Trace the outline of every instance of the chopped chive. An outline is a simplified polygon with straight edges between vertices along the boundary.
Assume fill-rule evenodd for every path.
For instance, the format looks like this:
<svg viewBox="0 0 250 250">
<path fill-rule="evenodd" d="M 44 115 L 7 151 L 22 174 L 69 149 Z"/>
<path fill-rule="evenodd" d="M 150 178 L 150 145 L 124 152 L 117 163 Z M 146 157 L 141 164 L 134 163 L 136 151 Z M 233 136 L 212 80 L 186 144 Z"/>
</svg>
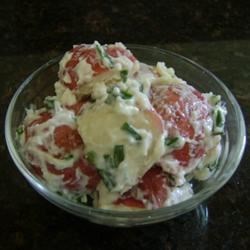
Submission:
<svg viewBox="0 0 250 250">
<path fill-rule="evenodd" d="M 70 154 L 66 156 L 65 155 L 64 160 L 69 160 L 73 158 L 74 156 L 71 154 Z"/>
<path fill-rule="evenodd" d="M 116 186 L 115 180 L 114 179 L 111 173 L 105 170 L 99 170 L 99 174 L 100 174 L 104 183 L 106 187 L 110 190 Z"/>
<path fill-rule="evenodd" d="M 121 97 L 124 99 L 130 99 L 134 96 L 131 94 L 127 91 L 121 91 Z"/>
<path fill-rule="evenodd" d="M 122 70 L 120 71 L 120 75 L 122 82 L 126 83 L 125 82 L 127 81 L 128 75 L 128 70 Z"/>
<path fill-rule="evenodd" d="M 24 132 L 24 130 L 23 126 L 19 126 L 16 130 L 16 132 L 19 136 L 20 135 Z"/>
<path fill-rule="evenodd" d="M 218 167 L 217 163 L 219 162 L 217 160 L 211 163 L 206 166 L 209 170 L 211 172 L 215 170 L 216 170 L 217 166 Z"/>
<path fill-rule="evenodd" d="M 95 42 L 95 44 L 96 50 L 104 64 L 107 60 L 108 64 L 107 66 L 111 68 L 112 68 L 114 63 L 113 62 L 111 58 L 109 56 L 104 50 L 101 45 L 97 42 Z"/>
<path fill-rule="evenodd" d="M 167 173 L 167 178 L 169 185 L 169 186 L 173 187 L 176 186 L 176 180 L 174 176 L 175 175 L 173 175 L 169 173 L 168 175 Z"/>
<path fill-rule="evenodd" d="M 186 176 L 184 176 L 186 181 L 189 182 L 193 179 L 194 175 L 194 173 L 192 172 L 190 173 L 184 175 Z"/>
<path fill-rule="evenodd" d="M 216 126 L 218 127 L 222 127 L 223 125 L 223 119 L 222 114 L 220 110 L 217 110 L 216 119 Z"/>
<path fill-rule="evenodd" d="M 122 145 L 116 145 L 114 148 L 113 160 L 114 164 L 113 164 L 116 169 L 122 161 L 123 161 L 125 157 L 124 152 L 124 146 Z"/>
<path fill-rule="evenodd" d="M 139 92 L 144 92 L 144 86 L 141 82 L 140 86 L 139 90 L 141 91 Z"/>
<path fill-rule="evenodd" d="M 45 98 L 44 103 L 47 109 L 54 109 L 55 104 L 54 101 L 55 103 L 54 97 L 49 97 L 51 96 Z"/>
<path fill-rule="evenodd" d="M 87 196 L 85 194 L 84 196 L 80 196 L 76 198 L 76 201 L 81 204 L 86 204 L 88 199 L 87 200 Z"/>
<path fill-rule="evenodd" d="M 127 132 L 128 133 L 137 140 L 141 140 L 142 138 L 142 136 L 138 133 L 137 133 L 133 127 L 126 122 L 122 125 L 121 129 Z"/>
<path fill-rule="evenodd" d="M 77 197 L 76 201 L 78 201 L 76 202 L 80 204 L 84 204 L 82 201 L 82 197 L 80 195 L 79 197 Z"/>
<path fill-rule="evenodd" d="M 106 104 L 112 104 L 115 99 L 115 97 L 111 94 L 109 94 L 105 101 Z"/>
<path fill-rule="evenodd" d="M 95 165 L 96 157 L 96 153 L 93 151 L 91 151 L 86 154 L 86 158 L 88 161 L 90 163 L 94 165 Z"/>
<path fill-rule="evenodd" d="M 219 109 L 215 109 L 214 111 L 213 118 L 213 124 L 214 122 L 213 129 L 213 135 L 219 135 L 223 134 L 224 130 L 224 125 L 225 119 L 223 111 Z"/>
<path fill-rule="evenodd" d="M 64 194 L 60 191 L 56 191 L 57 194 L 61 196 Z"/>
<path fill-rule="evenodd" d="M 224 131 L 220 132 L 214 132 L 211 134 L 215 136 L 218 135 L 223 135 L 224 133 Z"/>
<path fill-rule="evenodd" d="M 96 101 L 96 100 L 92 98 L 88 101 L 91 103 L 95 103 Z"/>
<path fill-rule="evenodd" d="M 102 60 L 104 59 L 104 54 L 102 49 L 100 45 L 98 44 L 96 44 L 96 49 L 98 53 Z"/>
<path fill-rule="evenodd" d="M 165 138 L 165 145 L 168 146 L 172 146 L 177 142 L 179 138 L 177 137 L 173 137 L 175 138 Z"/>
<path fill-rule="evenodd" d="M 113 92 L 113 87 L 109 87 L 111 88 L 107 88 L 107 93 L 110 94 Z"/>
<path fill-rule="evenodd" d="M 106 154 L 103 156 L 105 161 L 106 169 L 114 168 L 114 165 L 113 160 L 111 156 L 111 155 Z"/>
<path fill-rule="evenodd" d="M 86 201 L 85 205 L 92 206 L 93 206 L 93 199 L 90 195 L 86 194 Z"/>
<path fill-rule="evenodd" d="M 108 95 L 105 101 L 106 104 L 112 104 L 115 99 L 115 97 L 113 93 L 114 88 L 112 87 L 108 88 L 107 91 Z"/>
</svg>

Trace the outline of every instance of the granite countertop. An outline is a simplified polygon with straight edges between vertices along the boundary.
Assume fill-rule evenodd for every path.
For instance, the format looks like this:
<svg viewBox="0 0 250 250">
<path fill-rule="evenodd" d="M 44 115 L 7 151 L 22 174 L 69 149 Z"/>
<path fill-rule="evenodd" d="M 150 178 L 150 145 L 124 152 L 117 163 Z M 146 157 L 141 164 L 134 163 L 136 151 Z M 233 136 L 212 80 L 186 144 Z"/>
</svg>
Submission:
<svg viewBox="0 0 250 250">
<path fill-rule="evenodd" d="M 46 52 L 49 50 L 64 50 L 72 45 L 72 43 L 91 42 L 96 39 L 102 43 L 107 43 L 117 41 L 123 41 L 129 43 L 151 44 L 175 42 L 216 41 L 221 40 L 250 39 L 250 25 L 249 4 L 240 1 L 228 0 L 215 0 L 199 1 L 195 0 L 183 1 L 176 1 L 160 0 L 152 2 L 147 0 L 128 1 L 100 0 L 76 0 L 68 1 L 62 0 L 58 3 L 49 0 L 37 1 L 24 0 L 20 1 L 14 0 L 2 0 L 0 7 L 0 29 L 1 33 L 0 46 L 0 54 L 8 55 L 11 53 L 17 54 L 28 53 Z"/>
<path fill-rule="evenodd" d="M 222 189 L 196 210 L 172 220 L 152 225 L 126 229 L 109 227 L 93 224 L 85 220 L 80 219 L 61 210 L 48 202 L 33 190 L 16 168 L 8 153 L 4 140 L 4 135 L 2 131 L 1 138 L 2 142 L 0 148 L 1 159 L 0 192 L 0 249 L 74 249 L 147 249 L 151 250 L 170 249 L 247 249 L 250 245 L 250 218 L 249 214 L 250 204 L 249 146 L 248 144 L 239 168 L 231 179 Z M 250 41 L 229 41 L 225 42 L 213 42 L 177 43 L 157 46 L 177 52 L 194 60 L 215 73 L 230 89 L 236 97 L 242 109 L 247 125 L 247 140 L 249 145 L 250 127 L 250 96 L 249 92 L 250 84 Z M 3 128 L 6 109 L 12 95 L 22 80 L 32 71 L 47 60 L 62 53 L 59 51 L 51 51 L 44 54 L 31 54 L 15 56 L 0 56 L 1 80 L 1 108 L 0 112 L 1 118 L 1 127 Z"/>
</svg>

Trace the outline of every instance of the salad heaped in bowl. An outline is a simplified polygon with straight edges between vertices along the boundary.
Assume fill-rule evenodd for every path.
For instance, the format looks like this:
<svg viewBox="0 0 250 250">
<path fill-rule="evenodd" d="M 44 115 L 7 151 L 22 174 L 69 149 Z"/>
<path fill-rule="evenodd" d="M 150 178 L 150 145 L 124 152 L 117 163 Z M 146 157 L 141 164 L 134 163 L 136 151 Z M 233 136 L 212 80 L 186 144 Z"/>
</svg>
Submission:
<svg viewBox="0 0 250 250">
<path fill-rule="evenodd" d="M 172 205 L 190 198 L 193 193 L 191 179 L 205 180 L 213 173 L 221 151 L 221 137 L 225 121 L 226 110 L 219 96 L 209 93 L 202 93 L 175 75 L 174 69 L 166 66 L 164 62 L 159 62 L 155 65 L 148 65 L 137 60 L 135 56 L 121 43 L 101 46 L 97 41 L 92 44 L 83 44 L 74 46 L 72 50 L 66 52 L 59 64 L 58 80 L 54 85 L 55 95 L 45 97 L 43 107 L 30 106 L 26 110 L 26 116 L 16 132 L 20 147 L 20 151 L 33 173 L 41 179 L 49 189 L 73 201 L 99 208 L 115 210 L 130 210 L 153 209 Z"/>
</svg>

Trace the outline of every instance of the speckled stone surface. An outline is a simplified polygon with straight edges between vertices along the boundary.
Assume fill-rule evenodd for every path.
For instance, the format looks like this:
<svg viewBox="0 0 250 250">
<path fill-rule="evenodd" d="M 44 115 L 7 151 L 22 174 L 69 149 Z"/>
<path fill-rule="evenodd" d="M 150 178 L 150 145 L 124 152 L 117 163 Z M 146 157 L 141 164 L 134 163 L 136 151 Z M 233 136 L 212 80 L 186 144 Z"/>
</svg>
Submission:
<svg viewBox="0 0 250 250">
<path fill-rule="evenodd" d="M 137 0 L 118 1 L 110 0 L 92 0 L 52 1 L 46 0 L 42 1 L 22 0 L 2 0 L 0 6 L 0 29 L 1 33 L 0 46 L 0 51 L 5 54 L 20 54 L 24 52 L 45 52 L 56 49 L 63 50 L 74 43 L 85 42 L 93 42 L 93 40 L 97 40 L 101 42 L 107 42 L 122 41 L 128 43 L 140 43 L 147 44 L 173 42 L 189 42 L 219 40 L 250 39 L 250 17 L 249 13 L 250 3 L 244 0 L 213 0 L 199 1 L 195 0 L 183 1 L 157 0 L 159 1 Z"/>
<path fill-rule="evenodd" d="M 133 1 L 133 6 L 127 1 L 120 4 L 114 1 L 62 1 L 58 4 L 41 1 L 37 3 L 31 1 L 3 0 L 0 9 L 0 75 L 1 79 L 0 90 L 0 122 L 1 130 L 0 157 L 0 250 L 25 249 L 32 249 L 36 250 L 49 249 L 124 250 L 143 249 L 147 250 L 204 249 L 250 249 L 250 156 L 249 152 L 250 134 L 250 22 L 247 10 L 239 1 L 209 1 L 209 3 L 201 3 L 193 0 L 177 3 L 161 1 L 145 4 L 141 1 Z M 66 213 L 48 202 L 33 190 L 16 168 L 8 153 L 4 137 L 4 122 L 7 106 L 13 94 L 22 81 L 41 64 L 70 48 L 72 43 L 83 42 L 91 42 L 95 39 L 105 42 L 120 40 L 127 42 L 155 45 L 181 54 L 194 60 L 210 70 L 227 85 L 236 97 L 243 111 L 247 128 L 247 146 L 240 165 L 236 172 L 227 184 L 204 204 L 196 210 L 170 221 L 147 226 L 126 229 L 106 227 L 94 224 Z M 207 39 L 211 42 L 201 42 Z M 241 38 L 245 40 L 233 40 Z"/>
</svg>

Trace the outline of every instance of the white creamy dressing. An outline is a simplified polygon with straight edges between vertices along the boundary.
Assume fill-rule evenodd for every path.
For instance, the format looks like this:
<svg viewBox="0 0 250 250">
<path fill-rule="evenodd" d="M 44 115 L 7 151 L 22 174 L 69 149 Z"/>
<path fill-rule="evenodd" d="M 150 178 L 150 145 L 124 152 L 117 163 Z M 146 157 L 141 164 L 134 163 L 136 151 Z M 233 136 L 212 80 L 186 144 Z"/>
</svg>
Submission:
<svg viewBox="0 0 250 250">
<path fill-rule="evenodd" d="M 70 83 L 70 78 L 67 72 L 65 72 L 66 65 L 71 58 L 73 54 L 72 52 L 66 52 L 63 57 L 59 63 L 59 70 L 58 75 L 60 80 L 62 80 L 62 82 L 69 83 Z"/>
<path fill-rule="evenodd" d="M 72 91 L 71 91 L 61 83 L 62 82 L 57 81 L 54 86 L 55 87 L 55 91 L 57 99 L 62 105 L 66 106 L 70 106 L 75 104 L 77 100 L 76 101 L 76 96 L 74 95 Z"/>
<path fill-rule="evenodd" d="M 186 200 L 192 197 L 193 193 L 192 187 L 191 184 L 190 184 L 186 182 L 186 183 L 181 186 L 172 188 L 171 189 L 169 193 L 169 196 L 164 205 L 166 206 L 170 206 L 181 202 Z"/>
<path fill-rule="evenodd" d="M 86 60 L 85 59 L 81 59 L 77 65 L 76 64 L 75 71 L 78 77 L 78 81 L 77 84 L 80 85 L 85 84 L 83 83 L 87 82 L 91 81 L 92 78 L 94 73 L 90 64 L 86 62 Z"/>
<path fill-rule="evenodd" d="M 125 157 L 124 161 L 120 163 L 119 167 L 113 171 L 114 179 L 117 184 L 113 191 L 121 192 L 122 193 L 126 191 L 137 183 L 139 178 L 160 158 L 165 151 L 164 142 L 164 132 L 160 128 L 153 126 L 152 120 L 154 115 L 151 111 L 123 112 L 124 105 L 114 109 L 111 105 L 103 103 L 103 105 L 90 107 L 89 109 L 84 111 L 82 115 L 78 117 L 77 122 L 80 135 L 84 138 L 85 148 L 85 152 L 95 151 L 97 155 L 97 168 L 102 169 L 105 164 L 103 156 L 106 154 L 112 154 L 113 148 L 117 145 L 124 145 L 125 149 Z M 136 141 L 130 134 L 123 130 L 121 128 L 126 121 L 135 128 L 136 132 L 142 136 L 142 140 Z M 118 98 L 116 102 L 120 102 Z"/>
<path fill-rule="evenodd" d="M 91 65 L 85 59 L 80 56 L 79 61 L 73 70 L 76 74 L 78 79 L 77 84 L 79 89 L 77 90 L 78 94 L 87 95 L 92 93 L 92 88 L 95 83 L 105 82 L 106 83 L 112 82 L 116 82 L 121 80 L 120 71 L 123 70 L 128 70 L 128 77 L 132 77 L 140 68 L 140 64 L 137 60 L 133 62 L 126 56 L 118 52 L 118 56 L 116 57 L 109 56 L 111 59 L 113 64 L 111 68 L 106 57 L 102 58 L 104 64 L 109 70 L 106 71 L 99 75 L 95 75 Z M 72 52 L 66 52 L 60 63 L 59 75 L 59 79 L 63 82 L 68 83 L 71 81 L 68 73 L 65 69 L 67 64 L 71 59 L 73 54 Z M 97 41 L 92 45 L 85 45 L 85 47 L 96 49 L 96 46 L 98 46 L 103 50 L 103 49 Z M 121 43 L 115 43 L 113 47 L 120 48 L 126 50 L 126 47 Z M 99 56 L 97 52 L 97 58 Z"/>
<path fill-rule="evenodd" d="M 176 76 L 175 73 L 174 69 L 170 67 L 166 67 L 165 63 L 163 62 L 158 62 L 155 69 L 159 76 L 151 83 L 154 84 L 170 84 L 177 83 L 175 84 L 184 83 L 186 82 L 182 79 Z"/>
<path fill-rule="evenodd" d="M 52 156 L 62 153 L 62 149 L 61 149 L 55 145 L 53 135 L 55 128 L 61 125 L 66 125 L 76 130 L 75 117 L 73 112 L 62 108 L 58 102 L 55 102 L 55 112 L 53 117 L 46 121 L 46 122 L 29 127 L 28 131 L 33 135 L 28 138 L 27 142 L 23 146 L 23 151 L 28 154 L 32 153 L 31 154 L 35 156 L 31 163 L 35 165 L 41 166 L 42 169 L 46 169 L 46 163 L 52 164 L 59 169 L 63 169 L 72 166 L 74 159 L 79 157 L 82 152 L 78 149 L 70 153 L 73 155 L 72 159 L 65 160 L 63 159 L 58 159 Z M 41 111 L 36 111 L 30 110 L 26 113 L 29 114 L 26 116 L 25 123 L 29 124 L 31 120 L 32 121 L 38 118 Z M 38 146 L 46 146 L 48 151 L 48 152 L 40 150 Z"/>
</svg>

